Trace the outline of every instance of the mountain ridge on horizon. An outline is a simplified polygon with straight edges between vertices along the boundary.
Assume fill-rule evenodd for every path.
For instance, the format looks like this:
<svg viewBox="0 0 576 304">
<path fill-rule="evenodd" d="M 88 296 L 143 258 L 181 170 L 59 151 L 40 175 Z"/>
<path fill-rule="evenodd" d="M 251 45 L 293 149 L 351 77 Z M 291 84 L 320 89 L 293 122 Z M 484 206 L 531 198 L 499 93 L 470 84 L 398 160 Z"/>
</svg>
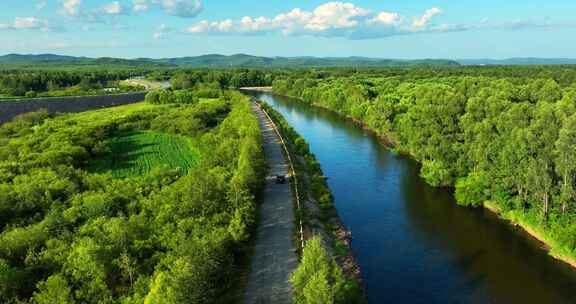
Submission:
<svg viewBox="0 0 576 304">
<path fill-rule="evenodd" d="M 563 65 L 576 65 L 576 58 L 554 58 L 518 57 L 503 59 L 491 59 L 487 58 L 469 59 L 406 59 L 378 58 L 359 56 L 334 57 L 298 56 L 290 57 L 276 56 L 272 57 L 258 56 L 240 53 L 231 55 L 213 54 L 208 54 L 196 56 L 171 57 L 155 59 L 142 57 L 133 59 L 106 57 L 95 58 L 80 56 L 61 55 L 49 53 L 41 54 L 24 54 L 13 53 L 0 56 L 0 65 L 55 64 L 60 63 L 70 65 L 90 65 L 113 64 L 136 66 L 194 67 L 201 68 L 227 68 L 244 67 L 248 68 L 279 67 L 395 67 L 422 66 L 446 66 L 469 65 L 546 65 L 550 64 Z"/>
</svg>

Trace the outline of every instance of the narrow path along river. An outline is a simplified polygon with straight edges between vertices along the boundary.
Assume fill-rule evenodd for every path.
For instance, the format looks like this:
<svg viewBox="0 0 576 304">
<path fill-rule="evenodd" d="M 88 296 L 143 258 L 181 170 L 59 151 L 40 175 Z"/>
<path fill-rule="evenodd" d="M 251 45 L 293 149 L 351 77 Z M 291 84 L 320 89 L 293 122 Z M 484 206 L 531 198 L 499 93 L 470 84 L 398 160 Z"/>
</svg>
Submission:
<svg viewBox="0 0 576 304">
<path fill-rule="evenodd" d="M 259 218 L 256 233 L 255 246 L 250 265 L 250 273 L 244 297 L 244 304 L 258 304 L 263 303 L 286 304 L 291 303 L 292 294 L 289 279 L 290 274 L 294 271 L 297 265 L 296 248 L 292 240 L 294 234 L 295 224 L 291 187 L 288 183 L 280 184 L 276 183 L 274 178 L 268 178 L 264 187 L 262 202 L 259 208 Z M 283 148 L 280 138 L 274 129 L 272 123 L 264 113 L 257 105 L 253 103 L 252 108 L 258 118 L 263 138 L 263 146 L 267 164 L 269 168 L 268 177 L 288 174 L 288 164 L 283 154 Z"/>
<path fill-rule="evenodd" d="M 547 255 L 539 243 L 486 210 L 457 207 L 449 190 L 429 187 L 418 175 L 417 163 L 409 158 L 396 155 L 382 146 L 377 139 L 349 121 L 327 111 L 312 107 L 291 99 L 258 92 L 248 92 L 267 102 L 283 115 L 287 120 L 307 141 L 320 162 L 334 195 L 339 214 L 354 235 L 353 248 L 362 269 L 370 303 L 554 303 L 576 303 L 576 271 Z"/>
</svg>

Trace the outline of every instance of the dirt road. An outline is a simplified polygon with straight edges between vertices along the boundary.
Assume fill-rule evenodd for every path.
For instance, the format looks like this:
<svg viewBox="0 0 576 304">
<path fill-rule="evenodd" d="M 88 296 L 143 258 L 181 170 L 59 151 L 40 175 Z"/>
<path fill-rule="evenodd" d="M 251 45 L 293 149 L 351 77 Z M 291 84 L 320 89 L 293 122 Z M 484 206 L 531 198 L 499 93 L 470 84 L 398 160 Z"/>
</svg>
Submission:
<svg viewBox="0 0 576 304">
<path fill-rule="evenodd" d="M 289 183 L 277 184 L 273 176 L 288 173 L 288 164 L 282 152 L 282 146 L 278 136 L 274 131 L 271 123 L 259 107 L 254 103 L 253 110 L 258 117 L 263 137 L 264 150 L 269 170 L 262 203 L 259 209 L 259 220 L 247 287 L 244 298 L 246 304 L 276 303 L 280 304 L 292 302 L 291 286 L 288 278 L 297 266 L 296 249 L 292 240 L 295 228 L 292 193 Z"/>
</svg>

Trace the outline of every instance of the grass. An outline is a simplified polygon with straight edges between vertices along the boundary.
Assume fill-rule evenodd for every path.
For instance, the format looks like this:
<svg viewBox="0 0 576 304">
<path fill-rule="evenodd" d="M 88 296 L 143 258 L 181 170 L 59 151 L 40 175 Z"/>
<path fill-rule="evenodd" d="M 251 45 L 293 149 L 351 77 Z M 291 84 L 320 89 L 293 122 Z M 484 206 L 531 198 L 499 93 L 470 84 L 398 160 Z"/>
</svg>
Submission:
<svg viewBox="0 0 576 304">
<path fill-rule="evenodd" d="M 91 167 L 91 171 L 101 173 L 111 173 L 114 178 L 124 178 L 144 175 L 155 168 L 163 166 L 181 171 L 184 173 L 198 162 L 199 154 L 192 146 L 190 139 L 179 136 L 155 132 L 145 131 L 132 131 L 128 132 L 123 132 L 110 139 L 109 144 L 110 152 L 105 157 L 95 160 Z"/>
<path fill-rule="evenodd" d="M 78 124 L 86 127 L 102 125 L 108 122 L 117 120 L 128 117 L 135 114 L 160 109 L 167 106 L 159 105 L 154 105 L 143 102 L 136 103 L 107 108 L 77 113 L 67 113 L 58 118 L 64 123 Z"/>
</svg>

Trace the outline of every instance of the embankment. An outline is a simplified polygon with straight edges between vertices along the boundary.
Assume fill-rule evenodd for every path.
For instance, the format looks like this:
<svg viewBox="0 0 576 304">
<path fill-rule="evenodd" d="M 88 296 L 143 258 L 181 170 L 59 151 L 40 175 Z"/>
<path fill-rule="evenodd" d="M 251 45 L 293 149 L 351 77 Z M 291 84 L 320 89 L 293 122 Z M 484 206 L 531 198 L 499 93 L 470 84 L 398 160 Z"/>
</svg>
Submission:
<svg viewBox="0 0 576 304">
<path fill-rule="evenodd" d="M 293 156 L 295 169 L 299 183 L 299 189 L 295 193 L 300 193 L 303 204 L 302 209 L 297 216 L 304 224 L 304 234 L 306 239 L 316 235 L 321 235 L 326 242 L 326 246 L 333 255 L 346 276 L 355 287 L 351 289 L 350 299 L 354 299 L 355 303 L 362 303 L 364 295 L 361 271 L 351 247 L 352 236 L 341 220 L 334 204 L 333 197 L 319 163 L 310 151 L 307 143 L 288 123 L 281 115 L 265 103 L 261 103 L 262 107 L 270 116 L 275 123 L 286 142 L 289 152 Z"/>
<path fill-rule="evenodd" d="M 520 228 L 531 237 L 543 244 L 544 249 L 548 250 L 549 254 L 556 259 L 568 264 L 576 269 L 576 258 L 569 254 L 562 251 L 561 248 L 553 238 L 549 236 L 549 233 L 543 229 L 531 223 L 521 214 L 511 211 L 505 212 L 500 209 L 495 202 L 490 201 L 486 201 L 483 205 L 484 208 L 494 213 L 502 219 L 510 222 L 511 224 Z"/>
</svg>

